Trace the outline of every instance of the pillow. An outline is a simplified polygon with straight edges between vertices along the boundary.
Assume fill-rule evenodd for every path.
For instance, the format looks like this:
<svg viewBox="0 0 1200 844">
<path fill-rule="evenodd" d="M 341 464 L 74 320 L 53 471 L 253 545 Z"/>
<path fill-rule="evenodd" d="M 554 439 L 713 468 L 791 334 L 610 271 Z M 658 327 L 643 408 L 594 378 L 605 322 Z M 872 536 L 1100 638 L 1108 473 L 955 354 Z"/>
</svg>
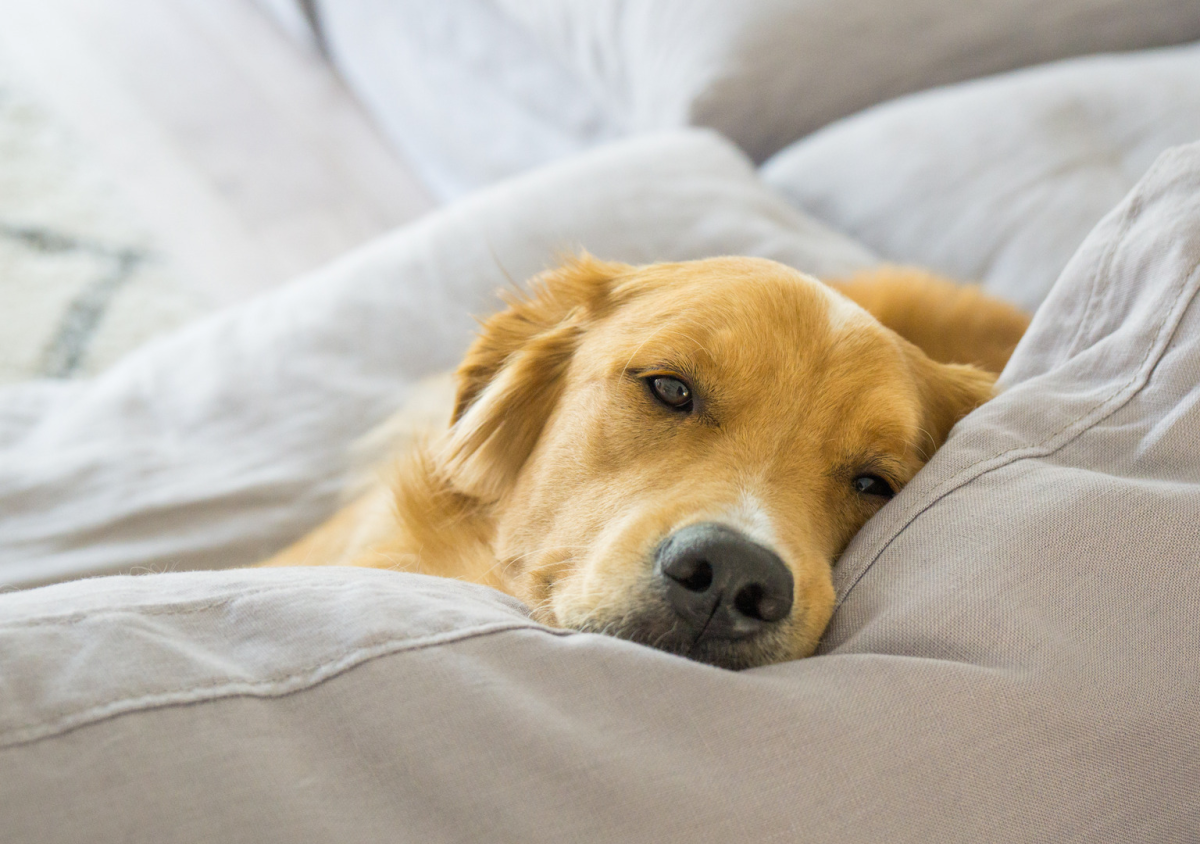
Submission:
<svg viewBox="0 0 1200 844">
<path fill-rule="evenodd" d="M 802 209 L 855 236 L 891 260 L 930 267 L 957 278 L 982 280 L 991 292 L 1033 310 L 1039 304 L 1091 227 L 1128 191 L 1161 151 L 1200 138 L 1200 44 L 1179 48 L 1079 59 L 916 95 L 878 107 L 835 124 L 785 149 L 762 167 L 762 177 Z"/>
<path fill-rule="evenodd" d="M 1082 53 L 1170 44 L 1200 37 L 1200 19 L 1191 0 L 1144 0 L 1139 4 L 1097 0 L 1003 0 L 967 7 L 945 0 L 819 0 L 803 3 L 792 0 L 647 0 L 636 3 L 606 0 L 317 0 L 315 5 L 329 55 L 367 108 L 440 196 L 456 196 L 476 186 L 619 136 L 690 125 L 715 127 L 758 161 L 835 119 L 907 92 Z"/>
<path fill-rule="evenodd" d="M 253 0 L 259 9 L 268 16 L 290 37 L 308 49 L 312 49 L 318 46 L 317 30 L 320 26 L 315 16 L 315 7 L 311 0 Z"/>
<path fill-rule="evenodd" d="M 443 199 L 458 198 L 481 186 L 628 134 L 575 73 L 547 56 L 532 34 L 488 0 L 314 0 L 320 35 L 328 57 L 376 123 L 434 195 Z"/>
<path fill-rule="evenodd" d="M 39 382 L 0 389 L 0 585 L 25 586 L 89 574 L 238 566 L 259 561 L 325 517 L 336 504 L 349 444 L 400 404 L 413 381 L 456 365 L 473 335 L 473 315 L 486 315 L 500 306 L 494 292 L 512 279 L 523 280 L 554 262 L 556 253 L 585 247 L 602 257 L 638 262 L 743 253 L 773 257 L 816 274 L 840 274 L 875 262 L 870 252 L 796 212 L 760 182 L 743 154 L 710 132 L 694 131 L 642 138 L 504 184 L 387 236 L 310 277 L 139 349 L 93 382 L 56 386 Z"/>
<path fill-rule="evenodd" d="M 7 840 L 44 842 L 153 841 L 662 841 L 1186 841 L 1198 827 L 1200 685 L 1194 636 L 1200 595 L 1194 535 L 1200 520 L 1200 302 L 1200 144 L 1168 152 L 1074 256 L 1005 373 L 1007 392 L 961 422 L 944 448 L 854 541 L 836 568 L 841 606 L 819 657 L 734 674 L 597 634 L 566 634 L 533 625 L 514 602 L 484 588 L 384 570 L 293 569 L 101 578 L 0 596 L 0 796 Z"/>
</svg>

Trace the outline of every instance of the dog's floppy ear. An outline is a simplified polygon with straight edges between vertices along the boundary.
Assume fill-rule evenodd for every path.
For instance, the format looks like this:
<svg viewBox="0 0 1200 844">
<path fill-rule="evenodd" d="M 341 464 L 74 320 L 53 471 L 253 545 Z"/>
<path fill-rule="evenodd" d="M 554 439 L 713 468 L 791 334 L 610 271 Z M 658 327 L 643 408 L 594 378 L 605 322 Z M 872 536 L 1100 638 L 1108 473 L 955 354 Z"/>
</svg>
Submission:
<svg viewBox="0 0 1200 844">
<path fill-rule="evenodd" d="M 945 364 L 934 361 L 911 346 L 910 358 L 917 377 L 922 404 L 922 428 L 927 440 L 921 445 L 927 460 L 944 443 L 952 427 L 967 414 L 994 397 L 996 375 L 971 365 Z"/>
<path fill-rule="evenodd" d="M 449 435 L 438 461 L 448 480 L 460 491 L 485 501 L 496 501 L 511 484 L 533 448 L 562 390 L 562 379 L 584 330 L 610 308 L 614 280 L 633 270 L 628 265 L 600 261 L 584 253 L 532 279 L 529 294 L 505 296 L 508 308 L 483 322 L 481 332 L 456 373 L 458 388 Z"/>
</svg>

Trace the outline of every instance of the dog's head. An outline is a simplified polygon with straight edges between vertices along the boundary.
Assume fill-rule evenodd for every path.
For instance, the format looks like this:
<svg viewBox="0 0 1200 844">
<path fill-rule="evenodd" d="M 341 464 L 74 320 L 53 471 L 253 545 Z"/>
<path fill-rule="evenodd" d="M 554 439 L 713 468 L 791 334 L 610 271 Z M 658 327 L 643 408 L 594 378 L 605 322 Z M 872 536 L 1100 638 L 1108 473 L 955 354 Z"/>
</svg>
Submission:
<svg viewBox="0 0 1200 844">
<path fill-rule="evenodd" d="M 812 278 L 765 259 L 729 258 L 639 267 L 600 262 L 584 256 L 535 280 L 532 293 L 488 320 L 458 373 L 459 386 L 453 422 L 439 455 L 440 470 L 457 490 L 486 504 L 497 528 L 493 547 L 516 593 L 534 608 L 535 618 L 551 625 L 613 634 L 721 666 L 737 668 L 806 656 L 814 650 L 835 606 L 830 569 L 856 530 L 917 472 L 959 418 L 991 396 L 994 377 L 970 367 L 936 364 L 853 303 Z"/>
</svg>

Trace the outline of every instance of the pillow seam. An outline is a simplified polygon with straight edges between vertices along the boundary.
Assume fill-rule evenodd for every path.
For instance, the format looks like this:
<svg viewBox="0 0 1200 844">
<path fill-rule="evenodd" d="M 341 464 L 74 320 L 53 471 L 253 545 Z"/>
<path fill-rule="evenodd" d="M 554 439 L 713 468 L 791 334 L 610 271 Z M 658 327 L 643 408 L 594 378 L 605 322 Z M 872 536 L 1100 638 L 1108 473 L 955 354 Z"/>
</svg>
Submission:
<svg viewBox="0 0 1200 844">
<path fill-rule="evenodd" d="M 554 629 L 528 622 L 502 622 L 423 637 L 388 636 L 362 643 L 352 650 L 299 669 L 256 681 L 239 681 L 223 678 L 182 688 L 118 697 L 74 711 L 54 715 L 51 720 L 28 723 L 0 730 L 0 751 L 59 736 L 77 729 L 127 714 L 154 709 L 195 704 L 233 697 L 275 698 L 305 691 L 374 659 L 511 631 L 527 630 L 559 636 L 573 635 L 573 631 Z"/>
</svg>

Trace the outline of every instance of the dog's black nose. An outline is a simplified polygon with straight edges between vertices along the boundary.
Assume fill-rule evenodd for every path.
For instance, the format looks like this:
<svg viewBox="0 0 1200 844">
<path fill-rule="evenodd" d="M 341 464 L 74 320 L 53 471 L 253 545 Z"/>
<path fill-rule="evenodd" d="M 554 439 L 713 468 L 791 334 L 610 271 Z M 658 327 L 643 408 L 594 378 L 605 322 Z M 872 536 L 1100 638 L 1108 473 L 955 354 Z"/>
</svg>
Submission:
<svg viewBox="0 0 1200 844">
<path fill-rule="evenodd" d="M 680 618 L 698 634 L 700 640 L 745 638 L 788 616 L 792 608 L 794 582 L 791 572 L 777 555 L 734 529 L 714 523 L 701 523 L 683 528 L 671 535 L 658 549 L 655 569 L 665 584 L 667 600 Z"/>
</svg>

